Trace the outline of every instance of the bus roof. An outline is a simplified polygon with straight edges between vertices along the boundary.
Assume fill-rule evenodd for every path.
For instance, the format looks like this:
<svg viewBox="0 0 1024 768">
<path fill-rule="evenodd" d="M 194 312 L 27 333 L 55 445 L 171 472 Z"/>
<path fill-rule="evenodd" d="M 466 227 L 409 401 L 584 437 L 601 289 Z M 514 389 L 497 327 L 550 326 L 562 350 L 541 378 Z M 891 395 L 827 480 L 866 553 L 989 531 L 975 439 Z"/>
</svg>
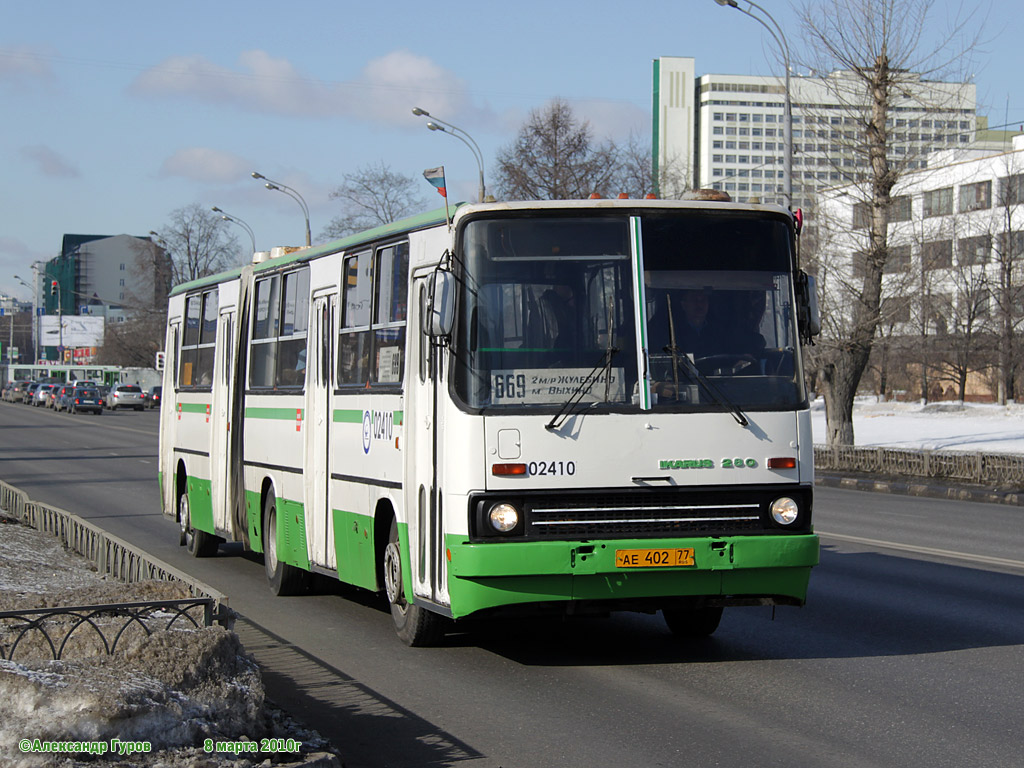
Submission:
<svg viewBox="0 0 1024 768">
<path fill-rule="evenodd" d="M 303 248 L 283 256 L 265 261 L 253 266 L 255 270 L 274 269 L 287 264 L 304 261 L 326 254 L 354 248 L 364 243 L 375 241 L 390 236 L 432 227 L 445 223 L 461 203 L 450 205 L 447 211 L 443 208 L 412 216 L 340 239 L 307 248 Z M 243 267 L 237 267 L 233 269 L 184 283 L 174 287 L 169 295 L 176 295 L 209 285 L 213 285 L 237 277 L 241 274 Z"/>
<path fill-rule="evenodd" d="M 781 206 L 773 204 L 740 203 L 696 200 L 633 199 L 589 199 L 581 200 L 521 201 L 472 204 L 458 203 L 403 219 L 320 245 L 300 249 L 288 254 L 253 265 L 256 272 L 275 269 L 288 264 L 305 261 L 327 254 L 355 248 L 363 244 L 400 234 L 437 226 L 446 222 L 450 215 L 454 220 L 467 215 L 489 212 L 513 212 L 535 210 L 565 210 L 666 209 L 689 209 L 751 211 L 777 214 L 792 217 L 792 213 Z M 171 290 L 171 296 L 238 277 L 244 267 L 237 268 L 178 285 Z"/>
</svg>

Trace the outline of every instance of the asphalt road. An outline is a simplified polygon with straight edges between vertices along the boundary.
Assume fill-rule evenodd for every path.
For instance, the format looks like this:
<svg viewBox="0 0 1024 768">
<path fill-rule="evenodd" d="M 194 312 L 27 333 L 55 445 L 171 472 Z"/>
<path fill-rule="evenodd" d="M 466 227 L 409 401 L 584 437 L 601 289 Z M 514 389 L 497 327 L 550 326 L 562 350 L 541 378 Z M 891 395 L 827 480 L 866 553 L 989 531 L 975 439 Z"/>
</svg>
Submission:
<svg viewBox="0 0 1024 768">
<path fill-rule="evenodd" d="M 622 614 L 607 620 L 488 623 L 451 637 L 442 648 L 410 649 L 397 642 L 382 603 L 366 593 L 321 580 L 316 594 L 274 599 L 266 588 L 261 561 L 230 546 L 210 560 L 194 560 L 178 547 L 175 524 L 160 515 L 156 482 L 156 414 L 128 412 L 74 417 L 0 402 L 0 478 L 40 499 L 81 515 L 229 594 L 243 640 L 264 665 L 271 695 L 335 742 L 349 766 L 445 766 L 529 768 L 544 766 L 702 766 L 1013 767 L 1024 765 L 1020 743 L 1024 686 L 1024 509 L 818 488 L 814 519 L 824 547 L 805 608 L 727 610 L 719 631 L 710 639 L 682 645 L 667 632 L 659 616 Z"/>
</svg>

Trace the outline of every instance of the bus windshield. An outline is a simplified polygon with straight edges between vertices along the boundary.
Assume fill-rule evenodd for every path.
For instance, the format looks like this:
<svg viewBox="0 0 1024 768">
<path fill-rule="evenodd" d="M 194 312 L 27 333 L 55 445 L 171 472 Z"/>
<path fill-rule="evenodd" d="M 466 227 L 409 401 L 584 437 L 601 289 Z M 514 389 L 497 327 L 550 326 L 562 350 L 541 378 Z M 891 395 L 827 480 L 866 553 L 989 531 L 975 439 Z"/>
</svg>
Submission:
<svg viewBox="0 0 1024 768">
<path fill-rule="evenodd" d="M 727 409 L 795 409 L 804 401 L 793 307 L 789 226 L 781 216 L 746 212 L 710 213 L 706 210 L 639 211 L 639 248 L 631 244 L 629 215 L 494 218 L 473 220 L 464 227 L 460 246 L 464 267 L 455 350 L 455 390 L 460 400 L 473 409 L 556 411 L 573 397 L 589 408 L 711 411 Z M 635 285 L 634 262 L 643 266 L 643 286 Z M 644 312 L 635 311 L 643 296 Z"/>
</svg>

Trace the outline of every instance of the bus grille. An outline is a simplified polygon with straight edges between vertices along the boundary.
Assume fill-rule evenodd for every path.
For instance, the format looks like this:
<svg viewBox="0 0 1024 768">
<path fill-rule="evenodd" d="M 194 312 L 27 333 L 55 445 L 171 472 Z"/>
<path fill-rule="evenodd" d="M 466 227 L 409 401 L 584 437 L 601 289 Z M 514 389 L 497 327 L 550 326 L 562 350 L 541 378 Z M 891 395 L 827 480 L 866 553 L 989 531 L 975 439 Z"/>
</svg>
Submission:
<svg viewBox="0 0 1024 768">
<path fill-rule="evenodd" d="M 613 497 L 600 499 L 558 500 L 551 503 L 539 502 L 530 505 L 527 512 L 528 536 L 542 538 L 577 538 L 712 535 L 763 531 L 762 504 L 752 497 L 731 503 L 720 499 L 702 501 L 689 499 L 685 501 L 652 498 L 641 504 L 636 503 L 636 498 L 618 500 Z"/>
</svg>

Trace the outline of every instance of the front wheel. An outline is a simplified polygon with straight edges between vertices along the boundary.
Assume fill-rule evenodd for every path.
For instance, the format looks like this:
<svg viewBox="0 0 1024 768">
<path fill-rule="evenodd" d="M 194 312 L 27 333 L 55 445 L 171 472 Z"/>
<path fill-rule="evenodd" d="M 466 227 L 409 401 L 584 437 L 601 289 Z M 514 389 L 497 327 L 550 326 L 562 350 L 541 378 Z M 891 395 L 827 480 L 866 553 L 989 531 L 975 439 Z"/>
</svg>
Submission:
<svg viewBox="0 0 1024 768">
<path fill-rule="evenodd" d="M 277 528 L 276 498 L 271 491 L 265 499 L 263 514 L 263 541 L 265 570 L 270 588 L 273 594 L 279 596 L 295 595 L 302 591 L 306 583 L 306 572 L 283 562 L 279 559 Z"/>
<path fill-rule="evenodd" d="M 436 643 L 444 636 L 444 618 L 417 605 L 408 602 L 406 598 L 397 522 L 392 520 L 387 544 L 383 556 L 383 568 L 386 593 L 395 629 L 402 642 L 409 646 L 428 646 Z"/>
</svg>

